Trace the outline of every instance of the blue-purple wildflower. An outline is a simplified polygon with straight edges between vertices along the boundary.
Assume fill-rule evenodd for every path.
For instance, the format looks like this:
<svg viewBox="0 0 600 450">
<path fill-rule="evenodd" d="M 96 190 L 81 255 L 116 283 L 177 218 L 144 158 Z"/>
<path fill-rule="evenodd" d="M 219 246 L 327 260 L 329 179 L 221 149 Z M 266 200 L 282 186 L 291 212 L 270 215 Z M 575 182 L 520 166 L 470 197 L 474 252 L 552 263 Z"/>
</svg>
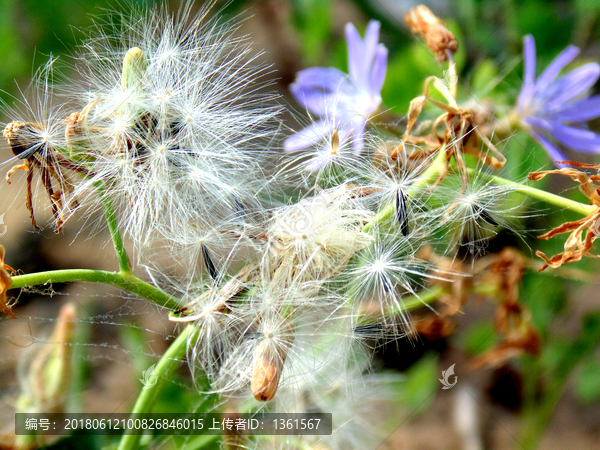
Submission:
<svg viewBox="0 0 600 450">
<path fill-rule="evenodd" d="M 524 37 L 524 81 L 518 100 L 518 109 L 523 123 L 527 128 L 532 137 L 541 143 L 553 161 L 563 161 L 568 159 L 559 149 L 556 142 L 572 149 L 588 153 L 600 153 L 600 136 L 586 128 L 586 121 L 600 116 L 600 96 L 589 96 L 588 91 L 596 82 L 600 76 L 600 65 L 596 63 L 589 63 L 575 69 L 557 79 L 562 69 L 578 55 L 580 49 L 571 45 L 560 53 L 536 80 L 535 76 L 536 66 L 536 52 L 534 39 L 530 34 Z"/>
<path fill-rule="evenodd" d="M 369 21 L 364 41 L 351 23 L 346 24 L 345 32 L 348 49 L 349 76 L 335 68 L 314 67 L 299 72 L 295 81 L 290 88 L 296 100 L 310 112 L 321 119 L 313 124 L 288 138 L 285 143 L 285 149 L 291 152 L 307 148 L 321 142 L 337 129 L 340 135 L 351 136 L 354 153 L 359 155 L 364 145 L 363 141 L 366 123 L 372 113 L 376 111 L 381 103 L 380 91 L 383 85 L 387 68 L 387 48 L 382 44 L 378 43 L 380 23 L 376 21 Z"/>
</svg>

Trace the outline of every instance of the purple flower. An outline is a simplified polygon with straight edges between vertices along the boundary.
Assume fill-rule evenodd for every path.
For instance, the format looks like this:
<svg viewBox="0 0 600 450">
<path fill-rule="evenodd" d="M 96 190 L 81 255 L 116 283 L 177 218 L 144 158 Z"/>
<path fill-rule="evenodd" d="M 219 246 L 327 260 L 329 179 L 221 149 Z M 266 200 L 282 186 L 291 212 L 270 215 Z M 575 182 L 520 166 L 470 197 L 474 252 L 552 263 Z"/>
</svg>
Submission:
<svg viewBox="0 0 600 450">
<path fill-rule="evenodd" d="M 586 128 L 586 121 L 600 116 L 600 96 L 588 97 L 588 91 L 596 82 L 600 75 L 600 64 L 589 63 L 575 69 L 557 79 L 562 69 L 578 55 L 580 49 L 571 45 L 560 53 L 535 81 L 536 64 L 535 42 L 531 34 L 524 37 L 524 80 L 522 89 L 518 99 L 518 109 L 523 123 L 531 135 L 544 147 L 551 158 L 556 161 L 567 159 L 554 143 L 557 142 L 571 149 L 589 153 L 600 153 L 600 136 Z"/>
<path fill-rule="evenodd" d="M 297 151 L 314 145 L 331 135 L 334 129 L 338 129 L 340 134 L 351 136 L 354 153 L 359 154 L 363 147 L 363 140 L 366 123 L 369 117 L 379 106 L 381 102 L 380 92 L 384 82 L 387 66 L 387 50 L 384 44 L 378 44 L 380 23 L 376 21 L 370 21 L 363 41 L 356 29 L 350 22 L 346 26 L 345 31 L 348 48 L 348 56 L 349 76 L 334 68 L 326 68 L 318 67 L 306 69 L 298 73 L 295 81 L 290 88 L 296 100 L 312 113 L 321 118 L 313 124 L 288 138 L 285 143 L 286 151 Z"/>
</svg>

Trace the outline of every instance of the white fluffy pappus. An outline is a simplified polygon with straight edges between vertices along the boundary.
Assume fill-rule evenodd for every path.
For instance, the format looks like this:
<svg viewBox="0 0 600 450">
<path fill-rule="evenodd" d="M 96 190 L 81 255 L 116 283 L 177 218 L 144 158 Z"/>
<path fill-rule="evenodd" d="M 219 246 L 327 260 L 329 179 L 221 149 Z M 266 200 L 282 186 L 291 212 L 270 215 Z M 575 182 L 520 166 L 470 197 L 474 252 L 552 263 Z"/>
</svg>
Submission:
<svg viewBox="0 0 600 450">
<path fill-rule="evenodd" d="M 469 183 L 464 186 L 460 176 L 455 174 L 448 176 L 440 186 L 433 192 L 432 198 L 438 207 L 440 229 L 445 234 L 448 245 L 448 253 L 454 254 L 457 246 L 462 247 L 474 256 L 479 256 L 485 253 L 488 242 L 502 230 L 506 229 L 519 236 L 517 226 L 518 220 L 528 215 L 521 208 L 521 202 L 509 197 L 514 190 L 513 186 L 494 183 L 488 176 L 488 170 L 480 166 L 475 172 L 471 174 Z"/>
<path fill-rule="evenodd" d="M 88 167 L 93 175 L 77 193 L 92 206 L 98 203 L 92 190 L 98 182 L 104 183 L 116 204 L 121 224 L 137 244 L 144 244 L 157 232 L 163 236 L 174 230 L 181 230 L 190 224 L 210 228 L 257 204 L 257 183 L 247 182 L 250 173 L 254 181 L 265 179 L 262 168 L 277 126 L 278 107 L 273 94 L 262 92 L 267 84 L 265 77 L 269 69 L 258 64 L 246 39 L 233 37 L 235 25 L 217 22 L 207 17 L 215 2 L 211 2 L 193 15 L 193 1 L 185 0 L 175 14 L 169 13 L 165 6 L 156 10 L 132 7 L 129 15 L 108 14 L 94 30 L 95 36 L 85 43 L 78 67 L 86 80 L 70 93 L 81 102 L 80 113 L 72 119 L 79 135 L 72 142 L 82 148 L 73 151 L 85 153 Z"/>
<path fill-rule="evenodd" d="M 357 253 L 348 266 L 338 278 L 340 284 L 346 288 L 346 294 L 356 314 L 366 318 L 365 324 L 375 326 L 373 332 L 379 331 L 384 339 L 393 339 L 406 335 L 412 328 L 409 312 L 405 308 L 403 296 L 416 296 L 418 288 L 423 286 L 427 278 L 444 279 L 444 274 L 432 264 L 417 257 L 417 253 L 424 243 L 423 230 L 415 229 L 406 236 L 398 232 L 390 234 L 378 229 L 374 229 L 374 243 Z"/>
<path fill-rule="evenodd" d="M 355 194 L 350 187 L 343 185 L 338 187 L 320 191 L 316 195 L 302 199 L 294 205 L 281 207 L 275 211 L 268 227 L 269 249 L 265 254 L 264 263 L 265 270 L 272 273 L 270 279 L 272 283 L 287 285 L 313 281 L 325 281 L 331 279 L 343 269 L 355 252 L 364 247 L 372 240 L 371 236 L 362 232 L 362 226 L 374 215 L 370 211 L 363 209 L 355 200 Z"/>
</svg>

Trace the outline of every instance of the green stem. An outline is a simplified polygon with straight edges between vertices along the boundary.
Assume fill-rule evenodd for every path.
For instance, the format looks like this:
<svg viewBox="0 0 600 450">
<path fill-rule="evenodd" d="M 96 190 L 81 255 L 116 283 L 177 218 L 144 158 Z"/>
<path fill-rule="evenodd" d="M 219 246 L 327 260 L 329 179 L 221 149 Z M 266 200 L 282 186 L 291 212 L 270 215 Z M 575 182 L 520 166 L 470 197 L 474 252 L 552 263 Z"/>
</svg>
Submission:
<svg viewBox="0 0 600 450">
<path fill-rule="evenodd" d="M 156 382 L 151 388 L 142 390 L 136 401 L 132 414 L 138 414 L 149 413 L 170 376 L 178 366 L 181 361 L 186 355 L 188 341 L 196 339 L 198 332 L 198 328 L 191 324 L 184 328 L 184 329 L 166 351 L 155 366 L 154 375 L 156 378 Z M 138 448 L 142 435 L 124 434 L 119 445 L 118 450 L 133 450 Z"/>
<path fill-rule="evenodd" d="M 438 285 L 416 295 L 412 295 L 403 299 L 403 306 L 405 311 L 409 311 L 421 308 L 426 304 L 431 303 L 440 297 L 444 290 L 442 285 Z"/>
<path fill-rule="evenodd" d="M 107 222 L 116 253 L 118 258 L 120 271 L 124 274 L 131 274 L 131 264 L 120 233 L 118 225 L 118 220 L 115 213 L 114 206 L 110 197 L 106 192 L 106 188 L 101 182 L 97 182 L 95 185 L 101 199 L 104 212 Z"/>
<path fill-rule="evenodd" d="M 483 173 L 471 168 L 467 168 L 468 175 L 478 176 L 486 180 L 497 184 L 511 187 L 515 191 L 534 199 L 541 200 L 549 204 L 587 216 L 593 213 L 597 210 L 597 206 L 584 204 L 538 189 L 522 184 L 511 181 L 494 175 Z"/>
<path fill-rule="evenodd" d="M 9 289 L 43 285 L 50 283 L 77 282 L 95 282 L 109 284 L 133 293 L 160 306 L 175 310 L 180 309 L 180 305 L 176 298 L 155 287 L 132 275 L 124 273 L 85 269 L 67 269 L 22 275 L 12 277 L 12 283 Z"/>
</svg>

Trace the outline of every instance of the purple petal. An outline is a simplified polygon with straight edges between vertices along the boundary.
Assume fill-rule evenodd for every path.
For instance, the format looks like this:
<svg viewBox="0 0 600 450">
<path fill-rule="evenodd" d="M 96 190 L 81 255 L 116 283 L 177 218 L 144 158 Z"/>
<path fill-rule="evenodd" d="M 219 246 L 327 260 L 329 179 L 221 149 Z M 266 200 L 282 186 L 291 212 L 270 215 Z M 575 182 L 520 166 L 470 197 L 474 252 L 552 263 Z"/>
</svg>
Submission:
<svg viewBox="0 0 600 450">
<path fill-rule="evenodd" d="M 545 89 L 548 85 L 554 81 L 562 69 L 574 59 L 579 53 L 579 48 L 571 45 L 561 52 L 541 74 L 536 83 L 536 89 Z"/>
<path fill-rule="evenodd" d="M 550 119 L 560 122 L 576 122 L 589 120 L 600 116 L 600 96 L 592 96 L 592 97 L 585 99 L 566 105 L 549 115 Z"/>
<path fill-rule="evenodd" d="M 553 124 L 552 128 L 549 132 L 557 141 L 570 148 L 588 153 L 600 153 L 600 135 L 597 134 L 589 130 L 562 125 L 557 124 Z"/>
<path fill-rule="evenodd" d="M 326 68 L 316 67 L 303 70 L 297 74 L 296 80 L 290 87 L 291 92 L 299 103 L 305 108 L 315 114 L 321 116 L 326 114 L 328 107 L 331 107 L 332 96 L 346 83 L 346 75 L 342 72 L 333 68 Z"/>
<path fill-rule="evenodd" d="M 524 77 L 522 89 L 518 99 L 518 108 L 522 111 L 525 103 L 529 102 L 533 96 L 534 90 L 536 63 L 536 51 L 534 38 L 530 35 L 526 35 L 524 38 Z"/>
<path fill-rule="evenodd" d="M 589 63 L 570 72 L 553 83 L 546 95 L 550 101 L 547 103 L 547 107 L 552 110 L 558 108 L 564 103 L 579 97 L 586 93 L 596 82 L 600 76 L 600 65 L 593 63 Z"/>
<path fill-rule="evenodd" d="M 371 69 L 369 88 L 370 86 L 370 92 L 375 92 L 379 93 L 383 86 L 385 79 L 387 68 L 387 64 L 388 50 L 383 44 L 378 45 L 372 70 Z"/>
<path fill-rule="evenodd" d="M 287 138 L 284 144 L 285 151 L 292 152 L 304 149 L 315 144 L 332 132 L 335 127 L 335 123 L 330 120 L 320 120 Z"/>
<path fill-rule="evenodd" d="M 345 33 L 348 50 L 348 68 L 351 79 L 357 81 L 359 80 L 362 72 L 364 63 L 363 58 L 363 43 L 358 32 L 352 23 L 348 23 L 345 27 Z"/>
<path fill-rule="evenodd" d="M 350 22 L 346 26 L 346 39 L 348 47 L 348 62 L 350 78 L 358 87 L 367 88 L 370 80 L 370 74 L 378 47 L 380 24 L 378 21 L 371 20 L 368 24 L 364 40 L 363 41 L 355 27 Z"/>
<path fill-rule="evenodd" d="M 552 160 L 556 163 L 556 161 L 564 161 L 568 159 L 552 142 L 542 135 L 537 133 L 530 129 L 530 133 L 534 139 L 536 139 L 544 148 Z M 560 164 L 556 164 L 557 166 L 562 167 L 566 167 L 566 165 Z"/>
<path fill-rule="evenodd" d="M 380 27 L 380 22 L 372 20 L 368 24 L 363 45 L 362 66 L 363 69 L 362 76 L 359 81 L 362 86 L 366 86 L 366 84 L 369 80 L 369 75 L 371 71 L 378 47 Z"/>
</svg>

